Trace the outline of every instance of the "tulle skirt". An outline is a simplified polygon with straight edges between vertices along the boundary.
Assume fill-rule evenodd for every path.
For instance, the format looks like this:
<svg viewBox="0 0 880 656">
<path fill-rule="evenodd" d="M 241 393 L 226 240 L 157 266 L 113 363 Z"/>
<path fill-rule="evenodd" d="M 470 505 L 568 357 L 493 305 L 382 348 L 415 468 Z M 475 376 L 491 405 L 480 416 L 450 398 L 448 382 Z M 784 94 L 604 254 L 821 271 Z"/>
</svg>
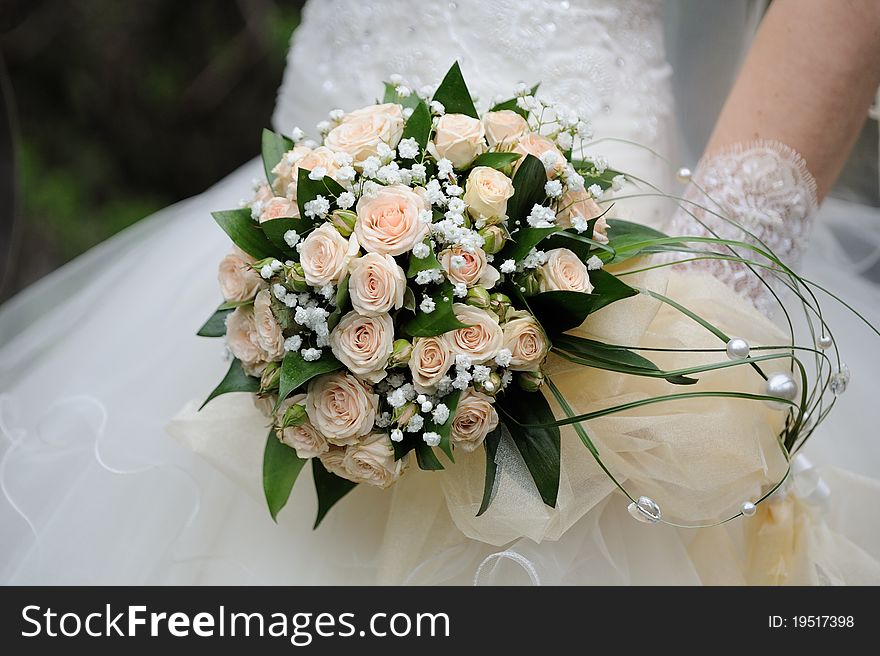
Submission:
<svg viewBox="0 0 880 656">
<path fill-rule="evenodd" d="M 880 482 L 880 451 L 871 410 L 880 391 L 880 353 L 869 330 L 831 301 L 823 305 L 853 376 L 849 390 L 806 448 L 785 495 L 761 506 L 757 515 L 705 530 L 640 524 L 627 513 L 628 500 L 603 477 L 576 438 L 563 440 L 564 471 L 559 510 L 551 511 L 541 505 L 521 475 L 514 450 L 500 448 L 502 480 L 491 512 L 476 521 L 474 501 L 483 466 L 480 453 L 441 474 L 412 469 L 392 491 L 359 487 L 339 503 L 316 532 L 311 529 L 317 500 L 305 470 L 277 524 L 268 517 L 259 485 L 265 422 L 247 395 L 226 395 L 196 414 L 194 409 L 225 371 L 222 342 L 194 336 L 219 300 L 214 266 L 229 247 L 226 236 L 212 224 L 211 210 L 235 206 L 261 168 L 255 160 L 201 196 L 172 206 L 92 250 L 0 307 L 0 581 L 9 584 L 69 583 L 446 584 L 631 584 L 880 583 Z M 722 516 L 785 469 L 778 453 L 763 438 L 775 420 L 771 410 L 708 404 L 687 410 L 703 420 L 699 439 L 673 411 L 624 417 L 600 430 L 614 467 L 635 491 L 647 489 L 677 515 Z M 880 291 L 853 265 L 853 251 L 865 270 L 880 247 L 880 217 L 863 207 L 828 202 L 803 273 L 841 295 L 876 324 L 880 324 Z M 716 281 L 675 275 L 650 281 L 710 305 L 738 308 L 740 322 L 755 316 Z M 634 391 L 599 375 L 588 385 L 562 367 L 555 375 L 573 390 L 587 388 L 624 396 Z M 643 334 L 664 317 L 657 309 L 632 307 L 630 328 Z M 726 444 L 716 427 L 731 423 L 756 439 Z M 684 477 L 689 485 L 662 485 L 671 476 Z M 620 326 L 596 324 L 590 331 L 620 330 Z M 773 325 L 760 325 L 766 339 L 773 338 Z M 661 442 L 663 457 L 648 458 Z"/>
</svg>

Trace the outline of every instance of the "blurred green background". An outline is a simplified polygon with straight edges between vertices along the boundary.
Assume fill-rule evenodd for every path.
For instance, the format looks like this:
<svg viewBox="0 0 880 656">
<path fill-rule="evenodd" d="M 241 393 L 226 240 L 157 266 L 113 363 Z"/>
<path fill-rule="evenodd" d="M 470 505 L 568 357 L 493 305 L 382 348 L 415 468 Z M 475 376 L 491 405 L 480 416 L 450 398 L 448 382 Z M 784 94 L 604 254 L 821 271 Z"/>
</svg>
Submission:
<svg viewBox="0 0 880 656">
<path fill-rule="evenodd" d="M 176 201 L 197 194 L 258 153 L 260 128 L 269 125 L 291 33 L 298 23 L 301 2 L 262 0 L 195 2 L 176 0 L 0 0 L 0 55 L 4 60 L 17 121 L 18 218 L 11 248 L 19 256 L 6 263 L 0 301 L 94 245 L 145 216 Z"/>
</svg>

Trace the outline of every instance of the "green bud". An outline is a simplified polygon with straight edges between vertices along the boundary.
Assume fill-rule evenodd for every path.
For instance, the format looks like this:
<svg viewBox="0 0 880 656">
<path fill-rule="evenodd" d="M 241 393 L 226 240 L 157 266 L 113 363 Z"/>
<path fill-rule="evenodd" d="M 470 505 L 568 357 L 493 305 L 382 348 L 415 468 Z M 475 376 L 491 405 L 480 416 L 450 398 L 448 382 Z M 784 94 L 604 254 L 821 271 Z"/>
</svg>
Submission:
<svg viewBox="0 0 880 656">
<path fill-rule="evenodd" d="M 493 293 L 490 297 L 490 303 L 489 308 L 498 318 L 500 323 L 504 323 L 506 320 L 512 306 L 510 298 L 506 295 L 502 293 Z"/>
<path fill-rule="evenodd" d="M 540 293 L 540 282 L 535 272 L 531 271 L 519 275 L 514 279 L 514 283 L 525 296 L 532 296 Z"/>
<path fill-rule="evenodd" d="M 399 368 L 407 366 L 411 356 L 413 348 L 411 343 L 407 340 L 402 338 L 394 341 L 393 346 L 393 350 L 388 362 L 389 367 L 395 368 Z"/>
<path fill-rule="evenodd" d="M 281 424 L 282 424 L 282 428 L 287 428 L 301 425 L 308 421 L 308 417 L 306 411 L 305 406 L 301 404 L 292 404 L 284 413 Z"/>
<path fill-rule="evenodd" d="M 495 254 L 501 251 L 506 241 L 506 237 L 504 229 L 499 225 L 491 225 L 481 229 L 479 232 L 484 241 L 483 250 L 488 254 Z"/>
<path fill-rule="evenodd" d="M 536 392 L 541 388 L 544 383 L 544 374 L 540 371 L 532 371 L 530 372 L 520 372 L 517 378 L 519 386 L 524 390 L 528 392 Z"/>
<path fill-rule="evenodd" d="M 303 268 L 300 263 L 295 263 L 287 269 L 287 279 L 288 285 L 298 292 L 304 292 L 309 291 L 310 288 L 305 279 Z"/>
<path fill-rule="evenodd" d="M 495 396 L 501 389 L 501 382 L 502 384 L 501 376 L 497 373 L 493 371 L 489 376 L 489 378 L 485 381 L 480 383 L 476 383 L 475 386 L 478 390 L 490 396 Z"/>
<path fill-rule="evenodd" d="M 476 286 L 469 289 L 465 300 L 465 304 L 482 309 L 488 309 L 490 306 L 490 295 L 487 289 L 481 286 Z"/>
<path fill-rule="evenodd" d="M 413 416 L 417 413 L 418 409 L 414 403 L 409 403 L 405 405 L 394 409 L 392 413 L 392 421 L 400 426 L 404 426 L 409 423 Z"/>
<path fill-rule="evenodd" d="M 278 390 L 281 373 L 281 367 L 279 363 L 273 362 L 269 362 L 266 366 L 261 376 L 260 387 L 260 393 L 264 394 L 276 391 Z"/>
<path fill-rule="evenodd" d="M 345 210 L 337 209 L 332 212 L 330 216 L 330 221 L 340 234 L 344 237 L 349 237 L 353 231 L 357 217 L 356 213 L 350 210 Z"/>
</svg>

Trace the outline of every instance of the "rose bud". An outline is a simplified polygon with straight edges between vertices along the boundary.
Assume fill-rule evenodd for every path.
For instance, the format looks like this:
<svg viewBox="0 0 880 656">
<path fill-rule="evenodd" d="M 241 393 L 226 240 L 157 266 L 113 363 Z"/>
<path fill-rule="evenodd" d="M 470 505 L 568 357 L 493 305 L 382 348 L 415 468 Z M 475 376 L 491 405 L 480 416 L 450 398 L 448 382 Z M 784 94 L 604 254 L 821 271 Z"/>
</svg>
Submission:
<svg viewBox="0 0 880 656">
<path fill-rule="evenodd" d="M 498 224 L 485 227 L 478 231 L 484 241 L 483 250 L 488 254 L 495 254 L 501 251 L 506 241 L 505 231 Z"/>
<path fill-rule="evenodd" d="M 343 237 L 348 237 L 352 234 L 357 218 L 357 214 L 350 210 L 345 210 L 337 209 L 332 212 L 330 216 L 330 221 L 333 225 Z"/>
<path fill-rule="evenodd" d="M 261 376 L 260 387 L 260 394 L 265 394 L 276 391 L 278 390 L 281 373 L 281 368 L 279 363 L 275 362 L 269 362 L 266 366 Z"/>
<path fill-rule="evenodd" d="M 537 276 L 534 272 L 530 272 L 521 274 L 515 278 L 514 284 L 518 286 L 521 292 L 526 296 L 532 296 L 541 292 L 541 284 Z"/>
<path fill-rule="evenodd" d="M 393 350 L 388 362 L 388 366 L 392 368 L 401 368 L 407 366 L 411 357 L 413 350 L 412 344 L 407 339 L 396 339 L 393 344 Z"/>
<path fill-rule="evenodd" d="M 409 403 L 398 408 L 395 408 L 392 414 L 392 421 L 401 426 L 406 426 L 418 411 L 417 406 L 413 403 Z"/>
<path fill-rule="evenodd" d="M 538 371 L 529 371 L 527 372 L 521 372 L 517 377 L 519 387 L 528 392 L 536 392 L 541 388 L 544 383 L 544 376 L 542 372 Z"/>
<path fill-rule="evenodd" d="M 282 420 L 282 428 L 288 428 L 298 426 L 304 424 L 308 419 L 305 406 L 301 404 L 293 404 L 285 411 Z"/>
<path fill-rule="evenodd" d="M 295 263 L 287 269 L 287 279 L 288 285 L 298 292 L 307 292 L 310 288 L 305 279 L 305 275 L 301 263 Z"/>
<path fill-rule="evenodd" d="M 501 376 L 497 373 L 493 371 L 490 374 L 487 380 L 475 384 L 475 388 L 479 391 L 491 396 L 495 396 L 501 389 Z"/>
<path fill-rule="evenodd" d="M 498 318 L 500 323 L 504 323 L 511 308 L 511 301 L 509 297 L 502 293 L 497 292 L 490 295 L 490 304 L 489 308 Z"/>
<path fill-rule="evenodd" d="M 469 289 L 465 300 L 465 304 L 482 309 L 490 309 L 490 295 L 487 289 L 482 286 L 476 286 Z"/>
</svg>

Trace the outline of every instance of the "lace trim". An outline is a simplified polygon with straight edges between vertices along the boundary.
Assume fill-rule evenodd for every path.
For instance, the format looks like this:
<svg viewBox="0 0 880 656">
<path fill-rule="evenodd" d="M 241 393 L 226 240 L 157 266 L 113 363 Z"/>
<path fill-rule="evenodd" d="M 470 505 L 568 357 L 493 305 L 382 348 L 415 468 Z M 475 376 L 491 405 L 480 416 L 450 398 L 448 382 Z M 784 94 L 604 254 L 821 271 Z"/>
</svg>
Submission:
<svg viewBox="0 0 880 656">
<path fill-rule="evenodd" d="M 757 140 L 752 142 L 735 144 L 702 159 L 685 194 L 686 201 L 674 216 L 669 228 L 670 234 L 689 236 L 716 236 L 767 247 L 787 266 L 794 267 L 798 264 L 807 246 L 818 206 L 816 183 L 802 156 L 792 148 L 777 141 Z M 774 297 L 760 279 L 766 280 L 777 293 L 786 287 L 763 267 L 754 267 L 760 278 L 742 263 L 719 260 L 703 260 L 686 265 L 708 271 L 727 283 L 761 309 L 768 309 Z M 734 248 L 739 256 L 770 265 L 767 260 L 748 250 Z M 710 248 L 715 252 L 730 253 L 729 249 L 719 246 Z M 706 250 L 706 244 L 694 243 L 694 247 Z M 675 259 L 684 259 L 683 254 L 675 254 Z"/>
</svg>

